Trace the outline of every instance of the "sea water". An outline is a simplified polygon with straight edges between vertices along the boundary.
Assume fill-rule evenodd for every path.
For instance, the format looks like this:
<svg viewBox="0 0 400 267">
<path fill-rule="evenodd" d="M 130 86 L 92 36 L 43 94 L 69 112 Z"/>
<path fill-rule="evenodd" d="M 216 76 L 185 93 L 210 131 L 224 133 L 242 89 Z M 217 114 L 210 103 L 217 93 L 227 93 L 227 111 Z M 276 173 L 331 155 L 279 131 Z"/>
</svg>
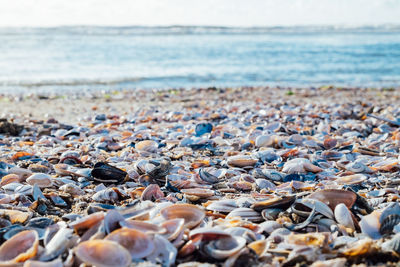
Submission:
<svg viewBox="0 0 400 267">
<path fill-rule="evenodd" d="M 98 90 L 113 90 L 139 88 L 170 88 L 263 86 L 280 86 L 311 87 L 330 85 L 364 87 L 400 87 L 400 29 L 395 27 L 377 28 L 309 28 L 305 27 L 285 28 L 166 27 L 60 27 L 56 28 L 0 28 L 0 92 L 49 91 L 47 92 Z"/>
</svg>

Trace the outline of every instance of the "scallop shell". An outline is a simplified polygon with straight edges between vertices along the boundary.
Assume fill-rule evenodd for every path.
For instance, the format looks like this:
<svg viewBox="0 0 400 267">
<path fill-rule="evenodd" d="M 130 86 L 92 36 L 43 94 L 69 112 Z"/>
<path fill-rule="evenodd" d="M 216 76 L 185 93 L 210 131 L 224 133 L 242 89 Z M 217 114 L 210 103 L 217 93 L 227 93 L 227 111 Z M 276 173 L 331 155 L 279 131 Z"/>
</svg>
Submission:
<svg viewBox="0 0 400 267">
<path fill-rule="evenodd" d="M 91 240 L 80 243 L 74 250 L 75 255 L 83 262 L 92 265 L 100 267 L 113 267 L 118 266 L 125 267 L 130 266 L 132 261 L 131 256 L 127 249 L 115 242 L 106 240 Z"/>
</svg>

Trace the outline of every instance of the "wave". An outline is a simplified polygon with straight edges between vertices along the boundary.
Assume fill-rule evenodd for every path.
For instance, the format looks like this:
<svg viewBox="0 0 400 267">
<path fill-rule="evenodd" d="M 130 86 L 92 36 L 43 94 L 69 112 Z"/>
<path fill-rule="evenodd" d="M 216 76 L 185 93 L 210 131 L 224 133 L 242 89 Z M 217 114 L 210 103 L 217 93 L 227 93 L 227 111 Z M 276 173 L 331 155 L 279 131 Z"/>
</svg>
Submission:
<svg viewBox="0 0 400 267">
<path fill-rule="evenodd" d="M 388 25 L 352 26 L 291 26 L 257 27 L 235 27 L 213 26 L 182 26 L 178 25 L 164 26 L 78 26 L 44 27 L 0 27 L 0 35 L 28 34 L 57 34 L 112 35 L 168 35 L 191 34 L 256 34 L 279 33 L 359 33 L 400 32 L 400 25 L 386 24 Z"/>
</svg>

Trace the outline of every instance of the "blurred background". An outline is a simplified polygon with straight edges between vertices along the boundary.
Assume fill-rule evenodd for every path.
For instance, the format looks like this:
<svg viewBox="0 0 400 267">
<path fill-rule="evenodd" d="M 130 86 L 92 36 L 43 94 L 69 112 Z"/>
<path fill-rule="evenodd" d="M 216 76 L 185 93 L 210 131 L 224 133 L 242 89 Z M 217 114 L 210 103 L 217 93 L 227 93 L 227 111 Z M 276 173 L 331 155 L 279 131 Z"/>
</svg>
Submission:
<svg viewBox="0 0 400 267">
<path fill-rule="evenodd" d="M 56 92 L 60 91 L 107 90 L 142 88 L 185 88 L 219 86 L 273 86 L 314 87 L 319 86 L 400 87 L 400 0 L 247 0 L 190 1 L 176 0 L 163 1 L 97 0 L 66 1 L 54 0 L 24 0 L 18 1 L 0 0 L 0 92 L 23 92 L 29 90 Z"/>
</svg>

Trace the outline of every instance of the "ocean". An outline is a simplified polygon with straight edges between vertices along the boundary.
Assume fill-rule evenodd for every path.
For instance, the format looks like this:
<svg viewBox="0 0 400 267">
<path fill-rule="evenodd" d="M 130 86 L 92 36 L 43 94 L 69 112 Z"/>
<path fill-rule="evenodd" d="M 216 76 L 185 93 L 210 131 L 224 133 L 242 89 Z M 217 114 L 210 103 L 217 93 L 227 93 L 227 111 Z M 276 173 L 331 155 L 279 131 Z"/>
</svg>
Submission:
<svg viewBox="0 0 400 267">
<path fill-rule="evenodd" d="M 300 87 L 335 86 L 370 87 L 400 87 L 400 27 L 375 27 L 353 28 L 318 27 L 229 28 L 221 27 L 74 27 L 38 28 L 0 28 L 0 93 L 40 91 L 49 92 L 134 89 L 139 88 L 155 89 L 170 88 L 264 86 Z"/>
</svg>

